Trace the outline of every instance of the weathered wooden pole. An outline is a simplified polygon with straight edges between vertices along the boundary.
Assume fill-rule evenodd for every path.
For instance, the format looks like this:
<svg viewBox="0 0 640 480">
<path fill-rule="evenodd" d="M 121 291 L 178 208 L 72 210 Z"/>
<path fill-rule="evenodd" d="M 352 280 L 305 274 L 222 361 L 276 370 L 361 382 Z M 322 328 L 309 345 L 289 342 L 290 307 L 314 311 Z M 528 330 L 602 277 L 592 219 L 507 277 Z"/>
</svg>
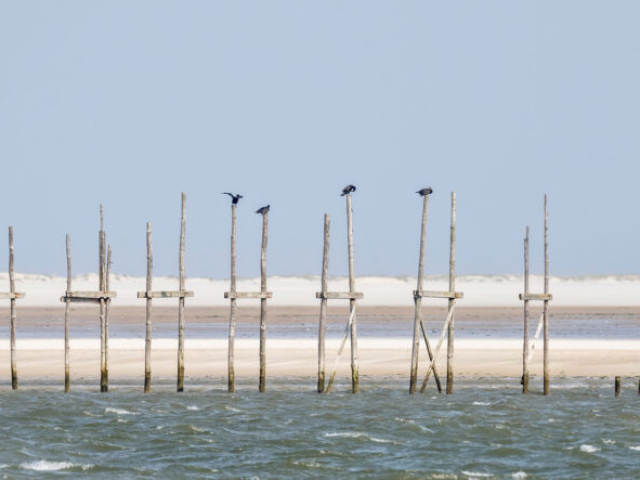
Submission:
<svg viewBox="0 0 640 480">
<path fill-rule="evenodd" d="M 65 297 L 64 337 L 64 342 L 65 354 L 64 358 L 65 364 L 65 392 L 70 392 L 70 355 L 69 330 L 70 296 L 69 296 L 72 289 L 71 257 L 70 250 L 70 238 L 68 234 L 66 236 L 66 249 L 67 271 L 67 283 Z"/>
<path fill-rule="evenodd" d="M 261 292 L 263 295 L 261 298 L 260 325 L 260 344 L 259 351 L 260 363 L 259 386 L 259 391 L 264 392 L 266 388 L 266 331 L 267 309 L 267 297 L 266 299 L 267 287 L 266 254 L 268 235 L 268 215 L 269 209 L 268 207 L 262 211 L 262 232 L 261 255 Z"/>
<path fill-rule="evenodd" d="M 236 313 L 237 303 L 235 293 L 236 295 L 236 226 L 237 222 L 236 217 L 236 204 L 232 203 L 231 208 L 232 218 L 231 241 L 231 267 L 230 290 L 231 291 L 230 308 L 229 336 L 228 341 L 228 391 L 231 393 L 235 392 L 234 350 L 235 342 Z"/>
<path fill-rule="evenodd" d="M 10 314 L 11 318 L 10 333 L 11 364 L 12 388 L 14 390 L 18 389 L 17 360 L 16 359 L 16 312 L 15 283 L 14 260 L 14 246 L 13 227 L 9 226 L 9 270 L 10 292 Z"/>
<path fill-rule="evenodd" d="M 108 384 L 106 362 L 106 297 L 100 297 L 100 319 L 101 341 L 101 369 L 100 392 L 108 392 Z M 102 293 L 106 293 L 106 238 L 104 226 L 104 221 L 103 206 L 100 205 L 101 228 L 99 234 L 99 289 Z"/>
<path fill-rule="evenodd" d="M 109 375 L 109 371 L 108 367 L 109 363 L 109 315 L 111 298 L 107 297 L 105 301 L 105 337 L 104 374 L 106 388 L 105 391 L 108 391 Z M 111 245 L 106 244 L 106 236 L 105 238 L 105 244 L 107 247 L 107 253 L 105 273 L 105 292 L 110 292 L 110 275 L 112 260 L 112 252 Z"/>
<path fill-rule="evenodd" d="M 317 389 L 318 393 L 324 392 L 325 380 L 325 337 L 327 310 L 327 302 L 326 293 L 328 290 L 328 269 L 329 259 L 330 237 L 330 214 L 324 214 L 324 231 L 323 254 L 323 262 L 321 282 L 321 289 L 323 294 L 321 300 L 320 312 L 318 346 L 318 382 Z"/>
<path fill-rule="evenodd" d="M 419 262 L 417 285 L 417 293 L 414 297 L 415 309 L 412 350 L 409 393 L 415 395 L 417 388 L 417 380 L 419 355 L 420 335 L 422 300 L 421 292 L 423 288 L 424 260 L 426 245 L 426 231 L 429 194 L 423 195 L 423 204 L 420 241 Z"/>
<path fill-rule="evenodd" d="M 620 396 L 621 390 L 621 378 L 620 376 L 616 376 L 615 379 L 615 395 L 616 397 Z"/>
<path fill-rule="evenodd" d="M 152 230 L 151 223 L 147 222 L 146 242 L 147 248 L 147 255 L 146 298 L 146 320 L 145 324 L 146 328 L 145 341 L 145 370 L 144 393 L 149 393 L 151 390 L 151 354 L 152 320 L 151 316 L 152 308 L 152 280 L 153 264 L 152 241 Z"/>
<path fill-rule="evenodd" d="M 179 289 L 181 293 L 179 298 L 178 319 L 178 358 L 177 389 L 178 392 L 183 392 L 184 388 L 184 372 L 185 368 L 184 361 L 184 337 L 185 321 L 184 317 L 185 299 L 184 295 L 185 289 L 185 244 L 186 222 L 186 195 L 182 191 L 181 218 L 180 243 L 179 262 L 180 275 L 179 276 Z"/>
<path fill-rule="evenodd" d="M 529 389 L 529 371 L 528 367 L 529 347 L 529 291 L 529 232 L 530 232 L 528 225 L 526 228 L 526 234 L 524 242 L 524 332 L 523 355 L 523 370 L 522 383 L 523 393 L 528 393 Z"/>
<path fill-rule="evenodd" d="M 447 340 L 447 370 L 446 393 L 450 395 L 453 391 L 454 369 L 453 361 L 454 359 L 454 313 L 456 298 L 449 298 L 448 303 L 448 310 L 451 315 L 451 319 L 448 327 Z M 450 238 L 450 254 L 449 277 L 449 292 L 455 292 L 455 258 L 456 236 L 456 193 L 452 191 L 451 198 L 451 215 Z"/>
<path fill-rule="evenodd" d="M 543 321 L 544 335 L 543 357 L 544 369 L 543 373 L 544 377 L 544 395 L 549 395 L 550 391 L 549 356 L 549 300 L 545 298 L 543 305 Z M 545 193 L 544 200 L 544 256 L 545 262 L 544 285 L 544 294 L 548 296 L 549 292 L 550 275 L 549 268 L 549 253 L 548 230 L 548 209 L 547 196 Z"/>
<path fill-rule="evenodd" d="M 352 195 L 350 193 L 346 195 L 347 213 L 348 243 L 349 273 L 349 289 L 352 296 L 350 299 L 350 314 L 353 319 L 351 323 L 351 359 L 352 381 L 352 393 L 358 393 L 359 389 L 358 349 L 357 336 L 357 319 L 355 314 L 356 304 L 356 299 L 353 297 L 356 291 L 355 286 L 354 260 L 353 247 L 353 222 Z"/>
</svg>

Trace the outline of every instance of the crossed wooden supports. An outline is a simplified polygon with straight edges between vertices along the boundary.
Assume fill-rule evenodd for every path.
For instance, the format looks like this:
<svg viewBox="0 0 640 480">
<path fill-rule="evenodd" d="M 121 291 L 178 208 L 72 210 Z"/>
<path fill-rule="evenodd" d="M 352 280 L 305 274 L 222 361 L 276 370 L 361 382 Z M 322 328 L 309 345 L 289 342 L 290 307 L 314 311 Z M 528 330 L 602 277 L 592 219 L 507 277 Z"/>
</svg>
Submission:
<svg viewBox="0 0 640 480">
<path fill-rule="evenodd" d="M 146 298 L 146 325 L 145 348 L 145 373 L 144 392 L 148 393 L 151 389 L 151 370 L 152 298 L 178 298 L 178 330 L 177 391 L 181 393 L 184 389 L 184 334 L 185 320 L 184 316 L 185 298 L 194 296 L 193 291 L 187 291 L 185 285 L 185 269 L 184 265 L 185 249 L 186 209 L 186 195 L 182 191 L 181 200 L 181 220 L 179 262 L 179 291 L 153 291 L 152 284 L 153 260 L 151 223 L 147 222 L 147 265 L 146 290 L 137 294 L 137 298 Z"/>
<path fill-rule="evenodd" d="M 523 372 L 522 381 L 523 393 L 529 393 L 529 363 L 533 356 L 535 346 L 535 342 L 539 337 L 542 329 L 544 330 L 543 341 L 543 385 L 544 395 L 549 395 L 550 391 L 549 380 L 549 333 L 548 328 L 549 302 L 553 298 L 549 291 L 549 254 L 548 231 L 548 213 L 547 194 L 544 198 L 544 292 L 541 294 L 532 294 L 529 290 L 529 226 L 526 227 L 526 234 L 524 242 L 524 293 L 519 295 L 519 299 L 524 302 L 524 332 L 523 355 Z M 543 310 L 539 320 L 534 338 L 534 342 L 530 344 L 529 333 L 529 322 L 530 318 L 529 301 L 543 301 Z"/>
<path fill-rule="evenodd" d="M 101 228 L 99 232 L 99 291 L 72 291 L 70 243 L 69 235 L 66 235 L 67 277 L 67 289 L 61 301 L 65 303 L 65 392 L 70 391 L 70 360 L 69 325 L 70 303 L 78 302 L 89 303 L 99 303 L 100 309 L 101 353 L 101 370 L 100 389 L 102 393 L 108 391 L 108 318 L 110 300 L 118 295 L 110 290 L 111 246 L 107 246 L 105 233 L 103 208 L 100 204 Z"/>
<path fill-rule="evenodd" d="M 449 271 L 449 291 L 426 291 L 422 289 L 424 270 L 424 260 L 426 244 L 426 236 L 427 214 L 429 196 L 432 192 L 430 187 L 417 192 L 423 197 L 423 206 L 417 290 L 413 291 L 415 310 L 409 394 L 416 393 L 417 388 L 419 345 L 420 347 L 420 332 L 422 334 L 429 357 L 430 363 L 421 387 L 420 392 L 424 392 L 432 370 L 439 393 L 442 389 L 435 363 L 446 334 L 447 337 L 447 372 L 446 393 L 451 394 L 453 390 L 454 321 L 454 314 L 456 306 L 456 300 L 463 297 L 463 292 L 455 292 L 455 250 L 456 228 L 456 194 L 452 191 L 451 200 L 450 260 Z M 432 350 L 422 318 L 422 298 L 448 298 L 448 310 L 441 334 L 436 345 L 435 351 Z"/>
<path fill-rule="evenodd" d="M 322 393 L 330 393 L 337 372 L 339 359 L 342 354 L 348 335 L 351 339 L 351 365 L 352 393 L 359 393 L 359 379 L 358 356 L 356 310 L 356 300 L 363 298 L 363 294 L 356 291 L 355 284 L 353 250 L 353 226 L 352 191 L 346 194 L 347 210 L 348 251 L 349 265 L 349 292 L 329 292 L 327 283 L 329 255 L 330 231 L 330 215 L 325 213 L 324 222 L 324 240 L 322 282 L 322 291 L 316 293 L 316 298 L 321 299 L 321 307 L 319 325 L 318 363 L 318 377 L 317 392 Z M 350 303 L 350 315 L 342 337 L 335 361 L 334 367 L 328 383 L 325 390 L 325 335 L 327 311 L 327 303 L 328 299 L 348 299 Z"/>
<path fill-rule="evenodd" d="M 15 291 L 14 251 L 13 227 L 9 226 L 9 292 L 0 292 L 0 299 L 10 299 L 10 339 L 11 361 L 11 367 L 12 389 L 16 390 L 18 387 L 17 362 L 16 357 L 16 299 L 24 298 L 25 294 L 21 293 Z"/>
<path fill-rule="evenodd" d="M 268 220 L 269 206 L 264 207 L 255 212 L 262 215 L 261 273 L 261 292 L 238 292 L 236 288 L 237 281 L 236 268 L 236 243 L 237 221 L 236 211 L 238 199 L 243 197 L 239 196 L 231 205 L 232 220 L 231 239 L 231 264 L 230 291 L 224 293 L 224 298 L 230 299 L 230 315 L 228 345 L 228 391 L 231 393 L 235 392 L 235 376 L 234 355 L 237 303 L 238 299 L 261 299 L 260 322 L 260 345 L 259 350 L 260 360 L 259 391 L 263 393 L 266 389 L 266 331 L 267 309 L 267 299 L 273 298 L 273 293 L 267 290 L 266 257 L 268 230 Z"/>
</svg>

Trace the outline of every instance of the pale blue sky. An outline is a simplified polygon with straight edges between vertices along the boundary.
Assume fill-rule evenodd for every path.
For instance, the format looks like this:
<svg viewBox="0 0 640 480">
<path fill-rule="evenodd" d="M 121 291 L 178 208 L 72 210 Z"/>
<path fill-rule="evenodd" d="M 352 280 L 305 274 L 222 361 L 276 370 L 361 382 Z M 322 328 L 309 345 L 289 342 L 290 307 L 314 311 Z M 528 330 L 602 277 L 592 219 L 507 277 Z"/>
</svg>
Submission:
<svg viewBox="0 0 640 480">
<path fill-rule="evenodd" d="M 108 238 L 114 249 L 114 271 L 142 275 L 145 271 L 145 221 L 153 221 L 157 274 L 176 274 L 181 190 L 188 194 L 187 271 L 188 276 L 228 277 L 229 201 L 220 191 L 238 191 L 245 195 L 239 206 L 239 275 L 258 276 L 260 217 L 252 212 L 266 203 L 272 204 L 268 267 L 271 274 L 316 274 L 320 273 L 323 212 L 333 214 L 331 273 L 346 273 L 344 199 L 338 195 L 344 184 L 354 183 L 356 266 L 357 274 L 415 275 L 421 202 L 414 190 L 433 185 L 427 264 L 428 273 L 446 273 L 450 190 L 457 190 L 459 231 L 458 270 L 462 273 L 516 273 L 522 270 L 522 238 L 526 223 L 532 224 L 534 270 L 540 271 L 542 195 L 550 195 L 552 274 L 639 273 L 638 162 L 640 150 L 640 1 L 490 1 L 486 2 L 368 1 L 247 1 L 26 2 L 1 0 L 0 9 L 0 161 L 2 165 L 0 229 L 15 225 L 18 271 L 65 274 L 64 234 L 71 233 L 76 274 L 97 270 L 98 204 L 105 204 Z M 0 253 L 6 250 L 6 235 L 1 234 Z"/>
</svg>

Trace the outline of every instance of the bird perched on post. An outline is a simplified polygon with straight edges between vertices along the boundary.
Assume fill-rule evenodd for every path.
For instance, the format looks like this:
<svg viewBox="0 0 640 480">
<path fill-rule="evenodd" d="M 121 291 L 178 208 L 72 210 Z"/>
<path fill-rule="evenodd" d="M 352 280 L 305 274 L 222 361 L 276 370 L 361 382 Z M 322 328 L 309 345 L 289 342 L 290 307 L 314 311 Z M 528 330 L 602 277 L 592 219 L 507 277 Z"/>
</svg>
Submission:
<svg viewBox="0 0 640 480">
<path fill-rule="evenodd" d="M 433 191 L 431 187 L 427 187 L 415 192 L 422 196 L 428 195 L 432 193 L 433 193 Z"/>
<path fill-rule="evenodd" d="M 342 191 L 341 196 L 346 196 L 344 195 L 350 194 L 356 191 L 356 187 L 353 185 L 348 185 L 344 187 Z"/>
<path fill-rule="evenodd" d="M 237 205 L 239 200 L 242 198 L 243 198 L 243 196 L 239 194 L 233 194 L 228 192 L 224 192 L 221 194 L 224 194 L 229 195 L 232 199 L 232 203 L 233 205 Z"/>
<path fill-rule="evenodd" d="M 263 215 L 269 212 L 270 208 L 270 205 L 268 205 L 260 208 L 254 213 L 258 214 L 262 214 Z"/>
</svg>

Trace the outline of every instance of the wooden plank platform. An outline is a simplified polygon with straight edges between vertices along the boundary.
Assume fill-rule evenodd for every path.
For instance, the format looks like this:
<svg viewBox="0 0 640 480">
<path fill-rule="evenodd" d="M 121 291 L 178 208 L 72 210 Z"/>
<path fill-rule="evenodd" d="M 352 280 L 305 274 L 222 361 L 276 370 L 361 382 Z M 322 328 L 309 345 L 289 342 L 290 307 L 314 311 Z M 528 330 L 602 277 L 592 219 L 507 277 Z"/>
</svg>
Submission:
<svg viewBox="0 0 640 480">
<path fill-rule="evenodd" d="M 359 292 L 316 292 L 316 298 L 321 299 L 363 299 L 364 297 L 363 293 Z"/>
<path fill-rule="evenodd" d="M 117 293 L 112 291 L 74 291 L 72 292 L 66 292 L 66 297 L 73 299 L 73 298 L 86 299 L 102 299 L 113 298 L 117 297 Z"/>
<path fill-rule="evenodd" d="M 5 293 L 0 293 L 0 299 L 20 299 L 25 297 L 25 293 L 13 292 L 7 292 Z"/>
<path fill-rule="evenodd" d="M 440 298 L 455 299 L 459 299 L 464 297 L 464 292 L 439 291 L 415 290 L 413 292 L 414 297 L 427 298 Z"/>
<path fill-rule="evenodd" d="M 194 291 L 162 291 L 148 292 L 137 292 L 137 298 L 179 298 L 194 297 Z"/>
<path fill-rule="evenodd" d="M 271 292 L 224 292 L 224 298 L 231 299 L 268 299 L 273 297 L 273 293 Z"/>
<path fill-rule="evenodd" d="M 550 294 L 534 294 L 528 293 L 530 294 L 519 294 L 519 300 L 540 301 L 549 301 L 553 299 L 553 296 Z"/>
</svg>

